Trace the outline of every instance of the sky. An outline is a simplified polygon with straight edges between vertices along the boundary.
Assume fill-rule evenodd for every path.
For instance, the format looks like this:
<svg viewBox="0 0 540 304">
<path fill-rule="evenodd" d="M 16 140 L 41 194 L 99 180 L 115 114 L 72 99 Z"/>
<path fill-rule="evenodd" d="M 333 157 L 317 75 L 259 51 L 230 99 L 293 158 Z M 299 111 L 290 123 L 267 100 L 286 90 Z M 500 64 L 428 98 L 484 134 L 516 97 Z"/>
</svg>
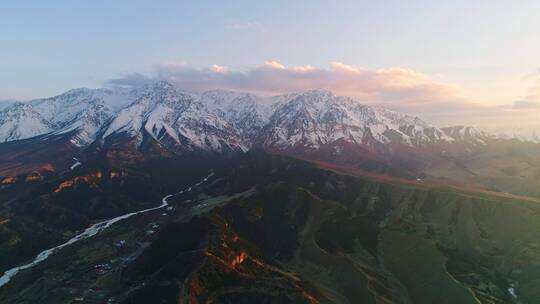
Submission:
<svg viewBox="0 0 540 304">
<path fill-rule="evenodd" d="M 55 95 L 76 87 L 133 86 L 160 79 L 166 79 L 189 91 L 222 88 L 264 94 L 273 94 L 322 88 L 357 98 L 360 102 L 378 105 L 418 115 L 436 124 L 511 125 L 535 126 L 540 123 L 540 34 L 539 1 L 390 1 L 234 1 L 101 1 L 0 1 L 0 100 L 22 100 Z"/>
</svg>

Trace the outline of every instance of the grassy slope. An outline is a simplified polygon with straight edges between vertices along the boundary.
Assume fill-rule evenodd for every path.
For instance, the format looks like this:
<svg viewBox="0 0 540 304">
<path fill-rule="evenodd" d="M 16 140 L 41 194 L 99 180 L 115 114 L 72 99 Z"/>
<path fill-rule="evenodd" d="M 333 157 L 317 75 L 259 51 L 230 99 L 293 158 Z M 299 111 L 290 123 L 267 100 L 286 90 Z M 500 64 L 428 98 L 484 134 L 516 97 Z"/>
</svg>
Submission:
<svg viewBox="0 0 540 304">
<path fill-rule="evenodd" d="M 202 242 L 191 246 L 200 251 L 189 251 L 191 256 L 168 254 L 169 244 L 181 244 L 186 231 L 193 231 L 194 227 L 172 224 L 156 237 L 163 240 L 144 252 L 123 274 L 121 281 L 102 280 L 102 291 L 119 299 L 132 299 L 128 303 L 136 303 L 137 295 L 160 295 L 159 290 L 167 290 L 162 300 L 188 297 L 192 303 L 213 299 L 223 303 L 250 299 L 255 301 L 310 302 L 313 298 L 322 303 L 513 303 L 507 288 L 514 286 L 522 303 L 540 303 L 538 288 L 540 274 L 540 204 L 534 201 L 475 191 L 462 192 L 451 188 L 428 187 L 394 180 L 351 176 L 320 169 L 303 162 L 280 157 L 253 154 L 216 172 L 216 180 L 203 190 L 211 196 L 243 192 L 255 187 L 255 195 L 237 199 L 198 216 L 212 223 L 199 238 Z M 242 251 L 250 257 L 236 267 L 228 266 Z M 156 260 L 153 255 L 160 253 L 159 264 L 149 268 L 145 260 Z M 143 282 L 148 286 L 135 293 L 125 293 Z M 94 257 L 93 248 L 88 240 L 86 254 Z M 195 252 L 208 252 L 212 255 L 191 257 Z M 68 259 L 62 263 L 76 263 Z"/>
</svg>

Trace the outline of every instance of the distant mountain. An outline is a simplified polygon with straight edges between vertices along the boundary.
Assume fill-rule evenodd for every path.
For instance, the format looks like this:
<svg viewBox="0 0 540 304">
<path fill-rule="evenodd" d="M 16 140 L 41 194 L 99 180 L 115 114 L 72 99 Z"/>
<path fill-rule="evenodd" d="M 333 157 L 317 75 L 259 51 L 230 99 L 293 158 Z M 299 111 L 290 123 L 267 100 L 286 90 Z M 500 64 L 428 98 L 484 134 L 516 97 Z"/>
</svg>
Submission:
<svg viewBox="0 0 540 304">
<path fill-rule="evenodd" d="M 317 90 L 296 94 L 287 95 L 272 114 L 262 133 L 263 146 L 277 148 L 286 148 L 300 145 L 307 148 L 316 149 L 322 145 L 331 143 L 341 139 L 352 143 L 370 145 L 378 144 L 399 143 L 411 146 L 417 146 L 428 142 L 447 141 L 453 141 L 442 130 L 430 125 L 418 118 L 383 109 L 363 105 L 353 99 L 334 95 L 330 91 Z"/>
<path fill-rule="evenodd" d="M 11 105 L 17 101 L 7 100 L 0 100 L 0 111 Z"/>
<path fill-rule="evenodd" d="M 0 112 L 0 137 L 4 142 L 9 141 L 32 137 L 42 134 L 46 134 L 54 131 L 54 125 L 42 116 L 32 105 L 23 103 L 15 103 Z"/>
<path fill-rule="evenodd" d="M 196 94 L 183 91 L 163 80 L 143 87 L 133 88 L 74 89 L 56 97 L 12 103 L 0 111 L 0 144 L 0 172 L 0 176 L 13 176 L 34 171 L 66 171 L 74 164 L 73 157 L 85 159 L 105 157 L 109 160 L 135 162 L 154 157 L 191 154 L 219 154 L 226 155 L 258 149 L 299 158 L 412 179 L 448 179 L 494 190 L 507 191 L 530 195 L 539 195 L 537 184 L 533 182 L 540 174 L 539 138 L 487 132 L 470 126 L 436 127 L 417 117 L 363 104 L 353 98 L 338 96 L 324 89 L 266 97 L 246 93 L 216 90 Z"/>
<path fill-rule="evenodd" d="M 86 146 L 94 141 L 97 133 L 114 114 L 121 108 L 126 106 L 132 96 L 132 91 L 120 89 L 99 89 L 95 90 L 85 89 L 75 89 L 58 96 L 50 98 L 33 100 L 28 102 L 19 102 L 10 104 L 0 112 L 0 128 L 6 131 L 0 132 L 0 142 L 4 142 L 25 139 L 48 134 L 60 134 L 75 131 L 72 142 L 80 146 Z"/>
<path fill-rule="evenodd" d="M 488 141 L 497 139 L 499 137 L 495 135 L 471 126 L 454 126 L 452 127 L 447 127 L 442 129 L 446 134 L 454 139 L 459 141 L 468 142 L 472 144 L 478 144 L 485 145 Z"/>
<path fill-rule="evenodd" d="M 244 151 L 256 146 L 280 150 L 293 148 L 314 149 L 341 140 L 351 143 L 371 146 L 397 143 L 409 146 L 416 146 L 439 142 L 450 142 L 464 137 L 456 128 L 439 129 L 415 117 L 379 108 L 364 105 L 354 99 L 335 95 L 326 90 L 317 90 L 271 97 L 260 97 L 249 94 L 218 90 L 198 94 L 183 92 L 167 82 L 161 81 L 145 87 L 133 89 L 114 88 L 92 90 L 88 89 L 75 89 L 55 97 L 11 104 L 0 110 L 0 143 L 50 134 L 64 134 L 72 132 L 71 142 L 79 147 L 86 147 L 97 141 L 104 141 L 114 135 L 122 135 L 134 139 L 137 144 L 141 143 L 145 133 L 167 147 L 213 151 L 237 150 Z M 495 138 L 480 132 L 470 132 L 468 127 L 465 135 L 482 141 L 486 138 Z"/>
<path fill-rule="evenodd" d="M 524 142 L 533 142 L 540 143 L 540 125 L 535 127 L 526 128 L 522 127 L 502 129 L 498 128 L 492 130 L 491 132 L 497 135 L 498 138 L 509 139 L 517 139 Z"/>
<path fill-rule="evenodd" d="M 269 97 L 219 90 L 197 94 L 185 92 L 164 81 L 133 89 L 76 89 L 51 98 L 11 103 L 0 110 L 0 303 L 210 303 L 535 303 L 540 299 L 535 283 L 540 273 L 540 246 L 536 243 L 540 232 L 540 144 L 514 137 L 506 137 L 468 126 L 438 128 L 416 117 L 365 105 L 353 99 L 318 90 Z"/>
</svg>

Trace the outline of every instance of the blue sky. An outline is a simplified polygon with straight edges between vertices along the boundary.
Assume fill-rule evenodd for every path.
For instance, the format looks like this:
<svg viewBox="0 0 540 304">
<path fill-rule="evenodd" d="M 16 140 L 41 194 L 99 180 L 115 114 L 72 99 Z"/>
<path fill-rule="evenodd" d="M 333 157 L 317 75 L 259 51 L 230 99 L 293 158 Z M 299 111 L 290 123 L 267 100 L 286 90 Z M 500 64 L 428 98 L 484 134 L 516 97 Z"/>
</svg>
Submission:
<svg viewBox="0 0 540 304">
<path fill-rule="evenodd" d="M 225 67 L 230 71 L 248 72 L 261 67 L 268 61 L 275 61 L 286 67 L 308 66 L 329 70 L 333 61 L 372 71 L 396 67 L 413 70 L 441 84 L 458 88 L 461 99 L 485 105 L 503 105 L 533 97 L 535 103 L 540 57 L 540 17 L 540 1 L 445 1 L 330 1 L 151 1 L 0 1 L 0 99 L 24 99 L 53 95 L 75 87 L 100 87 L 109 80 L 136 73 L 151 76 L 159 73 L 164 64 L 204 70 L 214 64 Z"/>
</svg>

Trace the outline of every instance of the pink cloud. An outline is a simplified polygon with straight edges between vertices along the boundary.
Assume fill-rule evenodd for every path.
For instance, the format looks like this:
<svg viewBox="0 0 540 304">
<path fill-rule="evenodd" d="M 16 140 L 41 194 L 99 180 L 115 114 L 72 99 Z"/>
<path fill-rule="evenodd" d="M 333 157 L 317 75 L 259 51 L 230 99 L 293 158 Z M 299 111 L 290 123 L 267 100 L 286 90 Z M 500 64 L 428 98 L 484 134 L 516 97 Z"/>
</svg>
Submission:
<svg viewBox="0 0 540 304">
<path fill-rule="evenodd" d="M 391 68 L 375 70 L 371 70 L 338 62 L 331 62 L 328 68 L 317 68 L 310 65 L 288 67 L 277 61 L 267 61 L 261 66 L 252 68 L 243 72 L 231 70 L 226 67 L 215 64 L 205 69 L 196 69 L 183 62 L 178 63 L 170 62 L 162 64 L 157 67 L 155 75 L 148 77 L 149 81 L 153 79 L 166 79 L 175 83 L 182 88 L 195 91 L 219 88 L 232 90 L 247 91 L 262 94 L 275 94 L 302 91 L 312 89 L 327 89 L 339 94 L 345 94 L 361 98 L 366 102 L 378 102 L 392 100 L 396 98 L 417 101 L 435 99 L 443 99 L 447 100 L 459 98 L 458 89 L 454 86 L 443 83 L 430 76 L 409 69 L 399 68 Z M 129 82 L 127 77 L 113 80 L 108 83 Z"/>
<path fill-rule="evenodd" d="M 226 66 L 222 66 L 215 64 L 214 64 L 208 69 L 211 71 L 217 73 L 226 73 L 228 69 Z"/>
<path fill-rule="evenodd" d="M 194 68 L 182 62 L 178 63 L 171 62 L 160 65 L 152 76 L 146 76 L 146 82 L 164 79 L 173 82 L 180 88 L 190 91 L 203 91 L 213 89 L 224 89 L 236 91 L 249 92 L 260 95 L 271 95 L 303 91 L 313 89 L 327 89 L 339 95 L 351 96 L 363 103 L 383 106 L 392 109 L 418 115 L 440 125 L 463 124 L 479 125 L 489 122 L 519 121 L 521 117 L 533 117 L 536 110 L 536 97 L 540 95 L 540 81 L 537 89 L 533 88 L 530 95 L 522 102 L 510 103 L 506 106 L 487 106 L 473 102 L 464 95 L 458 86 L 443 81 L 438 77 L 428 75 L 408 68 L 394 67 L 379 69 L 368 69 L 335 61 L 330 63 L 327 68 L 320 68 L 309 65 L 289 67 L 277 61 L 266 61 L 263 65 L 243 71 L 238 71 L 215 64 L 207 68 Z M 143 76 L 138 73 L 109 81 L 108 85 L 139 85 L 144 82 Z"/>
</svg>

